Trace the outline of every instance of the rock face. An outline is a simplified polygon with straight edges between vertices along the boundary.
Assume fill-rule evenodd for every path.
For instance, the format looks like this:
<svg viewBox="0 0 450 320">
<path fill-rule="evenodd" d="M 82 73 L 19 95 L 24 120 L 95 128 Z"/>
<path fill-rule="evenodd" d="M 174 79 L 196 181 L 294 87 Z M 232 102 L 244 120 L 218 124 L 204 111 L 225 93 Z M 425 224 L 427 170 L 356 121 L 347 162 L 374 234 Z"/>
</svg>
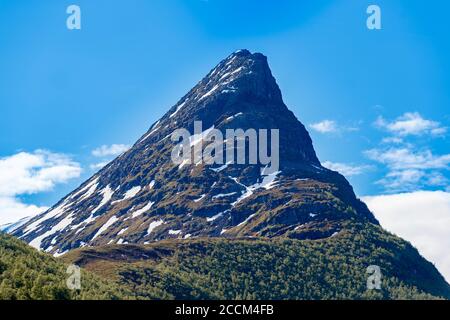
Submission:
<svg viewBox="0 0 450 320">
<path fill-rule="evenodd" d="M 378 223 L 364 204 L 356 198 L 351 187 L 344 177 L 321 166 L 307 131 L 283 102 L 281 92 L 271 72 L 265 56 L 240 49 L 221 62 L 137 141 L 132 148 L 114 160 L 49 210 L 12 232 L 39 249 L 58 255 L 75 248 L 113 243 L 145 243 L 168 238 L 219 237 L 273 237 L 280 236 L 301 239 L 317 239 L 330 237 L 341 231 L 343 222 L 353 221 Z M 194 121 L 202 121 L 203 130 L 214 128 L 225 133 L 226 129 L 279 129 L 279 169 L 269 175 L 261 164 L 175 164 L 170 157 L 175 144 L 170 137 L 176 129 L 184 128 L 194 133 Z M 191 142 L 192 146 L 199 141 L 198 137 Z"/>
</svg>

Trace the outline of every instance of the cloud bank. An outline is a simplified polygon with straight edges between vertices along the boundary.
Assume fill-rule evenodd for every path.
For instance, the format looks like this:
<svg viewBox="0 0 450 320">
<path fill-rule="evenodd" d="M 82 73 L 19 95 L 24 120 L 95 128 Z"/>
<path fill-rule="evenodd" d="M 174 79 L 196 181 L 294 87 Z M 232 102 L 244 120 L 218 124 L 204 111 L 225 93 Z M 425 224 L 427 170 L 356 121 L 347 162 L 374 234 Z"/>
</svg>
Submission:
<svg viewBox="0 0 450 320">
<path fill-rule="evenodd" d="M 449 252 L 450 244 L 450 193 L 442 191 L 417 191 L 418 192 L 368 197 L 361 198 L 365 202 L 384 228 L 411 242 L 420 252 L 424 257 L 433 262 L 449 283 L 450 281 L 450 256 Z"/>
</svg>

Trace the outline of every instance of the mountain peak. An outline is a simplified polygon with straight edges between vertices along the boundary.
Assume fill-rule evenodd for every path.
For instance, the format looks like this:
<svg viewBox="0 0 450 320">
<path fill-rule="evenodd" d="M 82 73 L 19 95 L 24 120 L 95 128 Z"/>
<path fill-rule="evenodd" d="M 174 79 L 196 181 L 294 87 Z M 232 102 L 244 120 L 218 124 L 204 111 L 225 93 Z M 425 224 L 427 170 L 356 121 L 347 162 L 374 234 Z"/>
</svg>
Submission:
<svg viewBox="0 0 450 320">
<path fill-rule="evenodd" d="M 247 49 L 240 49 L 232 53 L 232 55 L 236 55 L 247 56 L 252 55 L 250 51 Z"/>
<path fill-rule="evenodd" d="M 267 57 L 261 53 L 257 52 L 253 53 L 247 49 L 239 49 L 228 56 L 225 60 L 230 59 L 231 59 L 234 57 L 242 58 L 247 59 L 258 59 L 267 60 Z"/>
<path fill-rule="evenodd" d="M 209 97 L 213 98 L 220 94 L 230 94 L 234 93 L 243 94 L 255 94 L 267 98 L 281 100 L 281 93 L 272 74 L 267 61 L 267 57 L 260 53 L 252 53 L 244 48 L 233 53 L 223 60 L 212 70 L 208 74 L 193 90 L 197 92 L 196 101 L 200 102 Z"/>
<path fill-rule="evenodd" d="M 166 136 L 172 131 L 180 127 L 185 128 L 192 132 L 195 121 L 202 121 L 205 128 L 213 127 L 226 129 L 237 126 L 241 129 L 280 129 L 284 131 L 280 139 L 280 150 L 283 154 L 283 163 L 294 165 L 309 163 L 320 167 L 320 163 L 313 148 L 311 139 L 305 127 L 286 106 L 283 101 L 281 91 L 271 71 L 266 56 L 260 53 L 252 53 L 245 49 L 234 52 L 218 64 L 186 95 L 161 118 L 156 125 L 152 126 L 140 142 L 151 143 L 148 139 L 152 134 L 156 140 Z M 154 131 L 159 127 L 164 129 Z M 239 114 L 238 118 L 232 118 Z"/>
<path fill-rule="evenodd" d="M 356 198 L 350 185 L 341 175 L 322 167 L 316 156 L 311 139 L 305 127 L 286 106 L 264 55 L 246 50 L 240 50 L 228 56 L 213 69 L 138 140 L 132 148 L 117 158 L 49 210 L 18 228 L 14 233 L 35 246 L 54 254 L 60 254 L 73 248 L 110 243 L 145 243 L 169 238 L 258 236 L 265 237 L 285 236 L 293 238 L 319 238 L 328 237 L 341 230 L 342 222 L 351 219 L 376 221 L 365 205 Z M 213 129 L 223 135 L 227 130 L 259 133 L 265 130 L 267 137 L 258 136 L 252 150 L 261 159 L 261 154 L 269 159 L 268 145 L 263 149 L 259 141 L 268 138 L 267 132 L 276 131 L 279 137 L 274 144 L 270 138 L 270 159 L 274 156 L 272 146 L 276 144 L 276 171 L 268 173 L 268 165 L 260 161 L 256 163 L 236 161 L 235 152 L 248 148 L 239 146 L 238 139 L 232 138 L 232 160 L 210 163 L 200 162 L 177 163 L 171 158 L 178 142 L 172 142 L 173 133 L 179 130 L 189 133 L 188 149 L 205 153 L 209 142 L 201 143 Z M 250 135 L 244 138 L 249 147 L 243 158 L 250 158 Z M 196 126 L 200 121 L 202 128 L 196 133 Z M 225 154 L 229 147 L 223 145 Z"/>
</svg>

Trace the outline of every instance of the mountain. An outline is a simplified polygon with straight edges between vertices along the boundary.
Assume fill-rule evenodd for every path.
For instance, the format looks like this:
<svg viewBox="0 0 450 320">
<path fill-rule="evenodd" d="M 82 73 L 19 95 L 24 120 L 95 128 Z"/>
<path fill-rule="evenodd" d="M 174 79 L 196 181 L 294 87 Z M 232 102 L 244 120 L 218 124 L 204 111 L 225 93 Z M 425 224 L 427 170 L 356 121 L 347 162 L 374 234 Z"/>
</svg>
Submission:
<svg viewBox="0 0 450 320">
<path fill-rule="evenodd" d="M 364 204 L 356 198 L 351 187 L 344 177 L 337 173 L 322 167 L 316 155 L 308 132 L 283 102 L 281 93 L 268 65 L 266 57 L 258 53 L 252 54 L 245 49 L 232 54 L 215 68 L 159 120 L 149 130 L 132 148 L 120 156 L 46 212 L 19 227 L 12 233 L 35 247 L 57 255 L 79 247 L 117 243 L 143 243 L 170 238 L 209 237 L 264 237 L 285 236 L 298 239 L 316 239 L 325 238 L 341 231 L 341 223 L 350 219 L 378 223 Z M 279 129 L 279 167 L 277 172 L 267 173 L 261 164 L 209 165 L 202 163 L 193 165 L 175 164 L 170 157 L 175 144 L 169 139 L 176 129 L 185 128 L 193 134 L 195 121 L 202 121 L 203 138 L 212 127 L 225 133 L 227 129 Z"/>
<path fill-rule="evenodd" d="M 68 265 L 58 260 L 47 254 L 41 253 L 29 246 L 25 243 L 10 236 L 0 232 L 0 300 L 35 300 L 102 299 L 119 299 L 127 297 L 130 294 L 123 292 L 114 285 L 109 284 L 108 282 L 84 270 L 81 273 L 81 290 L 69 290 L 66 284 L 66 280 L 70 274 L 66 273 Z"/>
<path fill-rule="evenodd" d="M 160 119 L 129 149 L 44 213 L 9 231 L 34 247 L 76 263 L 142 298 L 272 298 L 276 299 L 371 298 L 411 298 L 450 297 L 450 287 L 432 264 L 426 261 L 410 244 L 384 231 L 366 205 L 357 198 L 345 177 L 322 166 L 315 153 L 311 139 L 305 127 L 286 106 L 264 55 L 240 49 L 221 62 Z M 383 291 L 366 291 L 366 268 L 371 265 L 377 265 L 383 273 Z M 182 153 L 178 148 L 180 141 L 172 136 L 174 132 L 191 134 L 185 141 Z M 234 141 L 225 133 L 238 129 L 249 134 Z M 235 154 L 228 156 L 230 150 L 247 151 L 241 158 Z M 225 161 L 210 163 L 205 155 Z M 191 153 L 191 157 L 180 161 L 179 156 Z M 251 161 L 256 154 L 259 161 Z"/>
</svg>

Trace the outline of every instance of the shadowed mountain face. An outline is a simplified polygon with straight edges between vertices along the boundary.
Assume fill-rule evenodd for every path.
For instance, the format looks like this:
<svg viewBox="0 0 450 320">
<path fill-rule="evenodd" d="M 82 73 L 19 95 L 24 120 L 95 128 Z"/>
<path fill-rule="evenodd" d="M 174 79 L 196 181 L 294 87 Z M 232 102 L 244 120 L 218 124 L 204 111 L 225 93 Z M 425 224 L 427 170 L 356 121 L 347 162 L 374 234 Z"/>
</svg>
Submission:
<svg viewBox="0 0 450 320">
<path fill-rule="evenodd" d="M 110 244 L 145 243 L 171 238 L 186 239 L 194 237 L 286 237 L 294 239 L 322 239 L 335 236 L 343 230 L 343 222 L 353 221 L 378 224 L 365 205 L 356 198 L 351 187 L 344 177 L 321 166 L 313 147 L 311 139 L 305 128 L 283 102 L 281 94 L 264 55 L 240 49 L 221 62 L 137 141 L 132 148 L 113 161 L 49 210 L 12 232 L 35 247 L 57 255 L 79 247 Z M 269 175 L 262 164 L 175 164 L 170 156 L 176 144 L 170 138 L 175 129 L 185 128 L 194 134 L 194 121 L 201 121 L 204 133 L 191 139 L 190 146 L 194 149 L 213 127 L 224 133 L 229 129 L 279 129 L 279 169 Z M 204 141 L 203 149 L 209 144 Z"/>
</svg>

